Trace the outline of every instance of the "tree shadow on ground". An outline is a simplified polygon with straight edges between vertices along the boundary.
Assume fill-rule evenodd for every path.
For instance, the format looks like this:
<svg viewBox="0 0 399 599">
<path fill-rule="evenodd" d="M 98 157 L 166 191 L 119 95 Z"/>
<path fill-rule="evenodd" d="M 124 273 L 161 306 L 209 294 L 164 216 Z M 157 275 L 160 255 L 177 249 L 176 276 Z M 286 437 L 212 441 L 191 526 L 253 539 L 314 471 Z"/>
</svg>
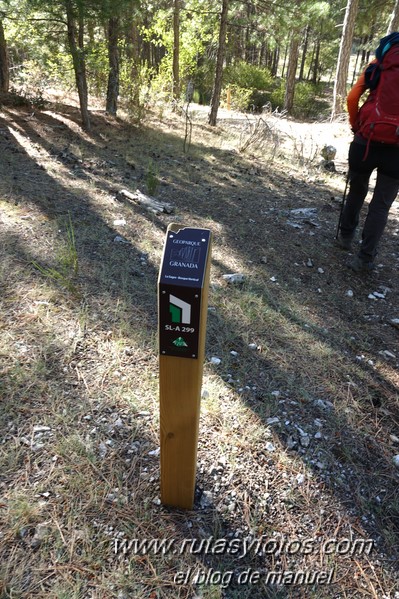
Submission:
<svg viewBox="0 0 399 599">
<path fill-rule="evenodd" d="M 370 313 L 379 317 L 365 322 L 362 296 L 377 286 L 391 286 L 391 295 L 398 294 L 389 263 L 369 281 L 356 281 L 341 265 L 342 260 L 325 239 L 332 236 L 338 209 L 327 186 L 320 188 L 315 196 L 314 186 L 260 165 L 256 160 L 193 143 L 191 156 L 181 156 L 175 147 L 178 137 L 170 133 L 158 135 L 159 153 L 153 156 L 153 134 L 117 125 L 122 144 L 131 143 L 134 168 L 123 158 L 120 164 L 112 164 L 113 148 L 95 130 L 90 140 L 73 131 L 67 133 L 71 143 L 80 145 L 80 152 L 65 150 L 65 136 L 55 136 L 59 122 L 50 115 L 40 116 L 40 131 L 34 120 L 10 113 L 2 123 L 1 152 L 7 157 L 3 164 L 2 193 L 41 221 L 47 244 L 37 237 L 37 252 L 33 231 L 17 222 L 13 234 L 2 244 L 16 259 L 15 267 L 34 282 L 43 279 L 41 289 L 47 294 L 60 287 L 29 266 L 38 260 L 46 267 L 58 267 L 53 247 L 65 244 L 65 217 L 70 213 L 74 225 L 80 270 L 78 283 L 81 296 L 75 308 L 87 319 L 73 353 L 65 355 L 63 347 L 48 352 L 57 357 L 43 380 L 62 379 L 69 366 L 80 391 L 71 404 L 93 401 L 94 395 L 90 380 L 105 377 L 94 392 L 103 401 L 110 400 L 118 384 L 108 374 L 98 373 L 91 362 L 106 360 L 106 335 L 111 331 L 126 346 L 133 343 L 133 357 L 123 364 L 132 375 L 122 386 L 127 394 L 117 393 L 118 403 L 126 397 L 135 377 L 140 377 L 140 353 L 155 364 L 156 292 L 157 265 L 152 262 L 151 246 L 145 251 L 145 243 L 161 246 L 170 216 L 150 216 L 140 208 L 118 204 L 113 193 L 121 183 L 143 183 L 149 158 L 160 159 L 165 183 L 159 195 L 175 203 L 181 223 L 212 227 L 217 243 L 213 264 L 214 287 L 209 298 L 218 308 L 209 318 L 208 355 L 229 356 L 231 351 L 238 351 L 239 361 L 224 361 L 216 376 L 236 402 L 248 406 L 267 434 L 254 443 L 246 467 L 258 462 L 271 479 L 287 466 L 264 448 L 267 442 L 278 444 L 288 460 L 312 473 L 316 493 L 306 497 L 300 486 L 290 488 L 290 496 L 281 501 L 271 493 L 264 503 L 258 507 L 259 489 L 251 489 L 249 478 L 234 474 L 227 487 L 214 492 L 214 481 L 205 471 L 198 475 L 199 486 L 212 494 L 211 505 L 196 512 L 200 519 L 190 529 L 186 515 L 161 510 L 171 527 L 181 531 L 182 521 L 194 537 L 273 534 L 284 526 L 273 504 L 283 510 L 300 512 L 306 501 L 317 510 L 320 488 L 337 508 L 351 513 L 361 534 L 370 534 L 380 550 L 397 535 L 398 512 L 395 494 L 395 477 L 386 444 L 383 451 L 369 431 L 379 429 L 379 437 L 388 437 L 397 418 L 397 386 L 390 368 L 380 369 L 379 380 L 370 364 L 355 357 L 363 352 L 377 360 L 381 336 L 382 310 L 375 304 Z M 248 282 L 241 288 L 231 290 L 219 283 L 222 274 L 235 266 L 246 270 Z M 253 589 L 231 586 L 225 596 L 294 596 L 284 589 Z M 298 229 L 287 223 L 296 207 L 315 207 L 318 216 L 314 224 L 300 221 Z M 241 567 L 237 559 L 201 557 L 199 564 L 227 571 Z M 238 517 L 225 515 L 224 501 L 230 487 L 236 488 Z M 282 566 L 274 555 L 265 566 L 265 556 L 251 556 L 246 566 L 258 569 Z M 41 158 L 29 154 L 8 129 L 11 117 L 16 132 L 36 146 Z M 136 226 L 121 230 L 112 224 L 114 215 L 127 209 Z M 116 451 L 112 455 L 112 476 L 121 477 L 125 464 Z M 239 313 L 227 312 L 235 304 L 244 313 L 253 305 L 253 318 L 243 326 Z M 16 305 L 12 280 L 4 280 L 4 301 Z M 49 344 L 36 325 L 32 335 L 38 348 Z M 203 429 L 204 438 L 216 453 L 220 439 Z M 105 344 L 101 355 L 90 346 L 100 331 Z M 345 397 L 356 398 L 361 407 L 346 414 Z M 119 508 L 117 525 L 135 515 L 125 507 Z M 101 213 L 95 202 L 94 191 L 100 186 L 104 193 Z M 349 285 L 356 295 L 348 313 L 348 300 L 341 301 Z M 200 442 L 200 459 L 210 468 L 207 445 Z M 144 530 L 137 521 L 124 532 L 131 537 Z M 55 178 L 52 173 L 54 155 L 65 171 Z M 383 341 L 394 345 L 394 331 L 386 326 Z M 252 336 L 260 349 L 255 353 L 247 348 Z M 395 242 L 392 226 L 387 231 L 387 246 Z M 341 380 L 331 366 L 332 360 L 341 365 Z M 5 387 L 15 385 L 14 365 Z M 317 380 L 311 380 L 311 363 L 317 367 Z M 101 506 L 110 487 L 108 482 L 99 499 Z M 232 248 L 229 258 L 222 255 L 221 246 Z M 322 422 L 322 438 L 315 440 L 319 428 L 314 421 Z M 74 190 L 61 178 L 73 176 Z M 230 440 L 240 446 L 241 430 Z M 324 526 L 333 535 L 337 522 Z M 192 586 L 183 585 L 179 593 L 189 593 Z M 76 301 L 66 294 L 65 307 Z M 273 426 L 267 423 L 272 417 L 280 419 Z M 149 582 L 139 589 L 157 586 Z M 106 519 L 115 520 L 108 509 Z M 354 339 L 345 336 L 352 330 Z M 367 400 L 361 398 L 367 388 Z M 125 240 L 114 242 L 118 235 Z M 155 506 L 151 512 L 157 519 Z"/>
</svg>

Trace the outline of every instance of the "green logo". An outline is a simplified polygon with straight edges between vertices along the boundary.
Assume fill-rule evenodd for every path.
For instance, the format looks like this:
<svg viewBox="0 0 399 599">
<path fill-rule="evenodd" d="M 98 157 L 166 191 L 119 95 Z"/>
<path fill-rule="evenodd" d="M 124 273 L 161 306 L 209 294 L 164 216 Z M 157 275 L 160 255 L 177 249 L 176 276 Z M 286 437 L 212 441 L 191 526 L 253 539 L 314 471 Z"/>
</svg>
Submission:
<svg viewBox="0 0 399 599">
<path fill-rule="evenodd" d="M 177 323 L 190 324 L 191 318 L 191 306 L 190 304 L 171 294 L 170 293 L 169 299 L 170 301 L 169 306 L 169 310 L 171 317 L 172 323 Z"/>
<path fill-rule="evenodd" d="M 188 345 L 187 344 L 181 336 L 173 341 L 173 344 L 177 347 L 188 347 Z"/>
</svg>

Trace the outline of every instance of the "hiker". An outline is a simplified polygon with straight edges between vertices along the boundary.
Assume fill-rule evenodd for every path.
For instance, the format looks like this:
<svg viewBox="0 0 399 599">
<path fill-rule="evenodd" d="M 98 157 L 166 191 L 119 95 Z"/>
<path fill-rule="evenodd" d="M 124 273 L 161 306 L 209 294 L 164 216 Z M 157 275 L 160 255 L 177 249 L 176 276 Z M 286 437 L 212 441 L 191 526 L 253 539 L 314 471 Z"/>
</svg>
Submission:
<svg viewBox="0 0 399 599">
<path fill-rule="evenodd" d="M 343 249 L 350 250 L 358 223 L 361 209 L 368 192 L 369 179 L 374 169 L 378 171 L 373 196 L 370 202 L 362 233 L 362 239 L 359 252 L 347 265 L 356 272 L 365 272 L 374 269 L 378 245 L 386 224 L 389 210 L 397 195 L 399 188 L 399 33 L 393 33 L 380 40 L 380 44 L 376 51 L 376 57 L 363 73 L 348 94 L 347 103 L 351 128 L 355 135 L 349 150 L 349 191 L 340 224 L 339 244 Z M 369 95 L 360 109 L 358 105 L 360 98 L 368 88 Z"/>
</svg>

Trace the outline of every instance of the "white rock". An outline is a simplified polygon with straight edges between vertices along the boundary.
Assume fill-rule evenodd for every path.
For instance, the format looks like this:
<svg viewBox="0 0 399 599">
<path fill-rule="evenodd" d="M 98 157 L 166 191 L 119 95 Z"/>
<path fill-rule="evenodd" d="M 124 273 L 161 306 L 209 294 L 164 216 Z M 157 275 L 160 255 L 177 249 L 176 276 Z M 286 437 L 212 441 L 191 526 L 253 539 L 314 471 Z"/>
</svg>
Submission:
<svg viewBox="0 0 399 599">
<path fill-rule="evenodd" d="M 270 279 L 271 282 L 276 282 L 277 280 L 278 279 L 274 276 L 270 277 Z"/>
<path fill-rule="evenodd" d="M 320 274 L 324 274 L 325 270 L 324 272 L 324 269 L 319 267 L 317 270 L 318 273 Z"/>
<path fill-rule="evenodd" d="M 347 289 L 346 296 L 351 297 L 353 297 L 354 294 L 352 290 L 350 288 L 348 291 Z"/>
<path fill-rule="evenodd" d="M 303 229 L 303 226 L 296 222 L 291 221 L 287 220 L 287 225 L 288 225 L 296 229 Z"/>
<path fill-rule="evenodd" d="M 204 399 L 208 399 L 210 394 L 209 393 L 208 389 L 204 388 L 202 388 L 201 397 Z"/>
<path fill-rule="evenodd" d="M 299 209 L 294 209 L 290 210 L 290 213 L 298 217 L 305 218 L 314 218 L 317 214 L 317 208 L 297 208 Z"/>
<path fill-rule="evenodd" d="M 158 448 L 149 452 L 148 453 L 149 456 L 153 456 L 156 457 L 160 455 L 160 447 L 158 447 Z"/>
<path fill-rule="evenodd" d="M 270 442 L 266 442 L 265 447 L 266 450 L 270 452 L 274 452 L 275 450 L 275 446 Z"/>
<path fill-rule="evenodd" d="M 302 485 L 304 483 L 305 479 L 305 475 L 303 474 L 299 474 L 296 476 L 296 480 L 298 485 Z"/>
<path fill-rule="evenodd" d="M 233 351 L 230 351 L 231 356 L 236 357 L 239 355 L 237 351 L 231 350 Z"/>
<path fill-rule="evenodd" d="M 211 364 L 216 365 L 220 365 L 221 363 L 221 359 L 217 357 L 212 357 L 210 361 Z"/>
<path fill-rule="evenodd" d="M 368 299 L 371 299 L 377 301 L 377 297 L 375 295 L 371 293 L 371 294 L 368 295 Z"/>
<path fill-rule="evenodd" d="M 101 442 L 99 445 L 99 453 L 101 458 L 104 459 L 107 453 L 107 447 L 104 442 Z"/>
<path fill-rule="evenodd" d="M 313 261 L 309 258 L 306 264 L 308 267 L 313 267 Z"/>
<path fill-rule="evenodd" d="M 275 424 L 279 424 L 280 422 L 279 418 L 277 417 L 269 417 L 271 418 L 267 418 L 266 423 L 270 426 Z"/>
<path fill-rule="evenodd" d="M 114 237 L 114 243 L 122 243 L 126 244 L 129 243 L 128 241 L 121 236 L 118 235 Z"/>
<path fill-rule="evenodd" d="M 309 436 L 308 435 L 308 433 L 307 433 L 297 425 L 295 425 L 295 426 L 298 431 L 300 435 L 300 436 L 305 437 Z"/>
<path fill-rule="evenodd" d="M 394 443 L 399 443 L 399 437 L 398 437 L 395 435 L 391 434 L 390 436 L 390 440 Z"/>
<path fill-rule="evenodd" d="M 333 403 L 327 400 L 323 400 L 319 399 L 313 402 L 315 406 L 325 411 L 329 411 L 333 409 L 334 407 Z"/>
<path fill-rule="evenodd" d="M 242 283 L 245 279 L 245 275 L 241 273 L 231 273 L 233 274 L 229 274 L 223 275 L 223 278 L 227 283 L 232 284 Z"/>
<path fill-rule="evenodd" d="M 379 355 L 381 355 L 385 357 L 385 358 L 396 359 L 396 355 L 391 352 L 387 350 L 381 350 L 383 351 L 379 351 Z"/>
<path fill-rule="evenodd" d="M 257 348 L 257 344 L 253 343 L 250 343 L 248 346 L 248 348 L 252 350 L 256 350 Z"/>
<path fill-rule="evenodd" d="M 44 443 L 36 443 L 32 445 L 31 448 L 32 451 L 38 451 L 46 446 L 45 445 Z"/>
<path fill-rule="evenodd" d="M 35 433 L 46 432 L 51 431 L 51 427 L 47 426 L 39 425 L 35 425 L 33 428 L 33 433 Z"/>
<path fill-rule="evenodd" d="M 113 225 L 116 226 L 124 226 L 126 225 L 126 221 L 123 217 L 122 219 L 116 219 L 113 221 Z"/>
<path fill-rule="evenodd" d="M 399 468 L 399 454 L 393 457 L 393 462 L 396 467 Z"/>
</svg>

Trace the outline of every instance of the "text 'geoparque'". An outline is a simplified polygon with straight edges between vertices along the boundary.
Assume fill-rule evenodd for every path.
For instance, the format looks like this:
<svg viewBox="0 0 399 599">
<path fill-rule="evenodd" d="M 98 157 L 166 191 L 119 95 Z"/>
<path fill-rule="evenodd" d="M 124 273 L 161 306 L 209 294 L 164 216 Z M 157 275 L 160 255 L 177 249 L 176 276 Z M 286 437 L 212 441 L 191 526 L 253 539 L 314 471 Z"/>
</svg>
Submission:
<svg viewBox="0 0 399 599">
<path fill-rule="evenodd" d="M 198 340 L 200 325 L 200 319 L 202 288 L 208 255 L 210 238 L 210 231 L 205 229 L 182 228 L 176 231 L 169 230 L 167 234 L 159 280 L 159 338 L 161 355 L 169 355 L 196 359 L 198 355 Z"/>
</svg>

